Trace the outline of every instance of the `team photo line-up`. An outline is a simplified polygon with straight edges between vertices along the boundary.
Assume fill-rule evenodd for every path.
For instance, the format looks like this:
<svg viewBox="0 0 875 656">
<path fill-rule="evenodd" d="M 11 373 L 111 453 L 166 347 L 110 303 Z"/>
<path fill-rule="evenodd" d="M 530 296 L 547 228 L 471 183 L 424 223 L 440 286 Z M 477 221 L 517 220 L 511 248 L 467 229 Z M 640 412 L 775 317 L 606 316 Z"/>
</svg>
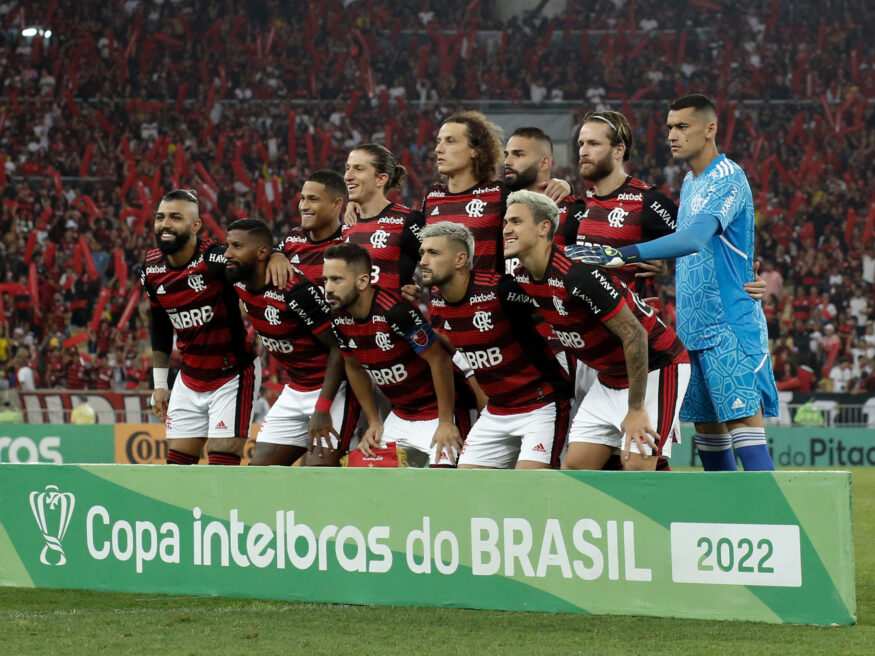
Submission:
<svg viewBox="0 0 875 656">
<path fill-rule="evenodd" d="M 148 253 L 139 275 L 151 307 L 153 412 L 165 422 L 169 464 L 196 464 L 205 446 L 210 465 L 240 465 L 261 380 L 261 363 L 244 325 L 247 318 L 263 347 L 291 378 L 259 426 L 251 464 L 337 466 L 345 454 L 362 466 L 372 466 L 390 451 L 414 466 L 473 468 L 667 470 L 681 420 L 695 424 L 694 442 L 705 470 L 736 470 L 736 456 L 745 470 L 773 470 L 762 419 L 777 415 L 777 392 L 769 357 L 766 322 L 760 301 L 765 287 L 754 262 L 754 205 L 745 171 L 716 149 L 717 109 L 708 97 L 696 94 L 678 98 L 667 108 L 667 143 L 673 158 L 688 165 L 678 204 L 651 185 L 627 175 L 624 165 L 632 153 L 632 128 L 619 111 L 587 113 L 578 132 L 579 171 L 588 189 L 576 196 L 568 182 L 551 177 L 553 147 L 549 136 L 537 127 L 517 128 L 504 144 L 500 129 L 478 111 L 457 112 L 442 121 L 433 151 L 442 181 L 429 188 L 418 211 L 388 200 L 406 172 L 389 150 L 378 144 L 359 144 L 349 153 L 344 172 L 317 170 L 305 180 L 299 202 L 300 221 L 278 245 L 267 223 L 250 217 L 229 224 L 225 243 L 202 239 L 197 194 L 181 188 L 164 195 L 153 218 L 157 247 Z M 675 260 L 676 330 L 663 319 L 655 280 Z M 171 392 L 168 382 L 172 349 L 180 353 L 180 367 Z"/>
</svg>

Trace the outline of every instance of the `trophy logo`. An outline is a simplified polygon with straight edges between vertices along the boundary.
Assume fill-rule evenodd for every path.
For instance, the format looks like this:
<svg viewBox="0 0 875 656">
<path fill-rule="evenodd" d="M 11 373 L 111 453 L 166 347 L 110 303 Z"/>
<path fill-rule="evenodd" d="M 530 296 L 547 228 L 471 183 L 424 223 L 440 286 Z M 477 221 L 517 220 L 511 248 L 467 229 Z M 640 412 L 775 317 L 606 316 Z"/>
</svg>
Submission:
<svg viewBox="0 0 875 656">
<path fill-rule="evenodd" d="M 46 543 L 40 554 L 40 562 L 46 565 L 63 566 L 67 561 L 61 543 L 69 526 L 75 505 L 75 496 L 71 493 L 60 493 L 56 485 L 47 485 L 44 492 L 32 491 L 30 495 L 30 504 L 36 521 Z"/>
</svg>

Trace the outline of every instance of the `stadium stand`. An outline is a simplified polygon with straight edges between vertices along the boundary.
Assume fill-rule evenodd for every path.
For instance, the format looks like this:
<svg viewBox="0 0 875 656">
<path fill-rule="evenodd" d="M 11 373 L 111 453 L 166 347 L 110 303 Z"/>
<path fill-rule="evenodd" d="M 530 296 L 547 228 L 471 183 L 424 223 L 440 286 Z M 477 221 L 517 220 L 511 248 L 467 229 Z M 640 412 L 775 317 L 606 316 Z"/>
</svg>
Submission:
<svg viewBox="0 0 875 656">
<path fill-rule="evenodd" d="M 135 389 L 149 386 L 146 307 L 131 271 L 154 242 L 147 225 L 156 200 L 168 187 L 187 186 L 199 190 L 208 230 L 216 234 L 242 215 L 263 217 L 280 236 L 295 222 L 300 183 L 312 169 L 341 169 L 349 148 L 366 140 L 386 143 L 411 173 L 395 199 L 413 205 L 436 176 L 430 153 L 436 128 L 449 112 L 463 107 L 524 109 L 535 123 L 546 108 L 572 113 L 576 125 L 587 110 L 609 107 L 625 112 L 637 132 L 630 172 L 677 197 L 683 171 L 669 159 L 662 127 L 667 100 L 694 90 L 715 96 L 721 109 L 720 147 L 746 168 L 758 207 L 758 256 L 769 287 L 765 301 L 777 382 L 801 398 L 840 392 L 862 400 L 875 393 L 875 178 L 875 44 L 865 36 L 875 20 L 875 7 L 864 0 L 781 3 L 766 1 L 663 3 L 572 0 L 563 17 L 502 18 L 500 3 L 445 0 L 437 13 L 424 0 L 301 3 L 186 0 L 140 1 L 55 0 L 39 5 L 11 2 L 0 5 L 0 66 L 3 82 L 0 116 L 0 236 L 0 388 L 28 384 L 21 367 L 33 369 L 36 387 Z M 572 162 L 559 162 L 558 173 L 580 186 Z M 665 284 L 664 306 L 673 308 L 671 284 Z"/>
</svg>

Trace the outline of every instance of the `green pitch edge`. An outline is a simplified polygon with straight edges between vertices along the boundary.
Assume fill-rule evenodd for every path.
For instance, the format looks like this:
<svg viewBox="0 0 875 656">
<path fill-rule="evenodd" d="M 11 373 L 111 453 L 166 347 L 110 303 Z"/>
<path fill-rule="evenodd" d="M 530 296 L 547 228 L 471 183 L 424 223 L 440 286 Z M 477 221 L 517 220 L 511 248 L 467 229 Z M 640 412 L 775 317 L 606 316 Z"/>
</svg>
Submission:
<svg viewBox="0 0 875 656">
<path fill-rule="evenodd" d="M 0 561 L 0 585 L 6 586 L 27 587 L 35 587 L 33 581 L 28 572 L 2 522 L 0 522 L 0 553 L 3 557 Z"/>
</svg>

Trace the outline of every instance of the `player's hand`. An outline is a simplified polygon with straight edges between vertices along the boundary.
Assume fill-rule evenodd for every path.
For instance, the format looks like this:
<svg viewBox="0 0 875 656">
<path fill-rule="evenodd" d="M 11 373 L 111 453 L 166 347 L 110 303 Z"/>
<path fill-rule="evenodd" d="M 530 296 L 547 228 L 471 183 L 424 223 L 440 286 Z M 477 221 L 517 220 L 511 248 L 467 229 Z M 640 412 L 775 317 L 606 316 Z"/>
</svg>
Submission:
<svg viewBox="0 0 875 656">
<path fill-rule="evenodd" d="M 573 260 L 596 266 L 607 267 L 611 268 L 625 265 L 627 263 L 618 250 L 612 247 L 595 245 L 589 245 L 573 244 L 565 247 L 565 252 L 566 256 Z"/>
<path fill-rule="evenodd" d="M 344 216 L 344 224 L 351 227 L 356 224 L 361 214 L 361 209 L 358 203 L 350 201 L 347 204 Z"/>
<path fill-rule="evenodd" d="M 288 281 L 291 277 L 294 269 L 286 256 L 283 253 L 273 252 L 270 257 L 267 266 L 265 280 L 265 284 L 272 284 L 281 289 L 284 288 Z"/>
<path fill-rule="evenodd" d="M 309 422 L 308 433 L 309 440 L 308 449 L 308 453 L 312 453 L 316 452 L 319 458 L 325 458 L 325 448 L 334 451 L 338 448 L 340 441 L 340 436 L 333 427 L 330 414 L 326 412 L 316 410 L 312 415 Z"/>
<path fill-rule="evenodd" d="M 422 289 L 419 284 L 414 281 L 414 282 L 402 286 L 401 291 L 402 297 L 406 300 L 415 305 L 419 304 Z"/>
<path fill-rule="evenodd" d="M 635 274 L 635 278 L 651 278 L 659 276 L 661 277 L 667 275 L 668 271 L 668 266 L 666 260 L 653 260 L 655 261 L 641 262 L 634 263 L 641 270 Z"/>
<path fill-rule="evenodd" d="M 745 283 L 743 287 L 745 292 L 747 292 L 754 300 L 762 300 L 765 294 L 766 285 L 766 281 L 760 277 L 758 273 L 760 266 L 760 261 L 756 261 L 754 264 L 754 281 Z"/>
<path fill-rule="evenodd" d="M 564 198 L 571 194 L 572 189 L 570 183 L 564 180 L 556 178 L 554 178 L 544 183 L 540 183 L 540 187 L 545 195 L 558 204 Z"/>
<path fill-rule="evenodd" d="M 645 445 L 650 447 L 651 453 L 655 454 L 657 450 L 656 443 L 659 439 L 659 435 L 651 425 L 647 411 L 643 409 L 637 410 L 630 409 L 621 424 L 625 437 L 621 455 L 622 461 L 625 462 L 629 460 L 632 440 L 636 444 L 638 451 L 644 459 L 649 458 Z"/>
<path fill-rule="evenodd" d="M 374 448 L 380 446 L 383 429 L 383 423 L 370 425 L 361 438 L 358 448 L 361 453 L 368 457 L 375 457 Z"/>
<path fill-rule="evenodd" d="M 161 421 L 165 421 L 167 416 L 168 403 L 169 399 L 169 390 L 165 388 L 157 388 L 153 391 L 152 398 L 152 411 Z"/>
<path fill-rule="evenodd" d="M 456 465 L 456 454 L 462 449 L 462 438 L 457 426 L 451 422 L 439 422 L 430 445 L 430 449 L 438 446 L 435 462 L 436 463 L 440 460 L 441 452 L 445 450 L 450 461 L 451 465 Z"/>
</svg>

